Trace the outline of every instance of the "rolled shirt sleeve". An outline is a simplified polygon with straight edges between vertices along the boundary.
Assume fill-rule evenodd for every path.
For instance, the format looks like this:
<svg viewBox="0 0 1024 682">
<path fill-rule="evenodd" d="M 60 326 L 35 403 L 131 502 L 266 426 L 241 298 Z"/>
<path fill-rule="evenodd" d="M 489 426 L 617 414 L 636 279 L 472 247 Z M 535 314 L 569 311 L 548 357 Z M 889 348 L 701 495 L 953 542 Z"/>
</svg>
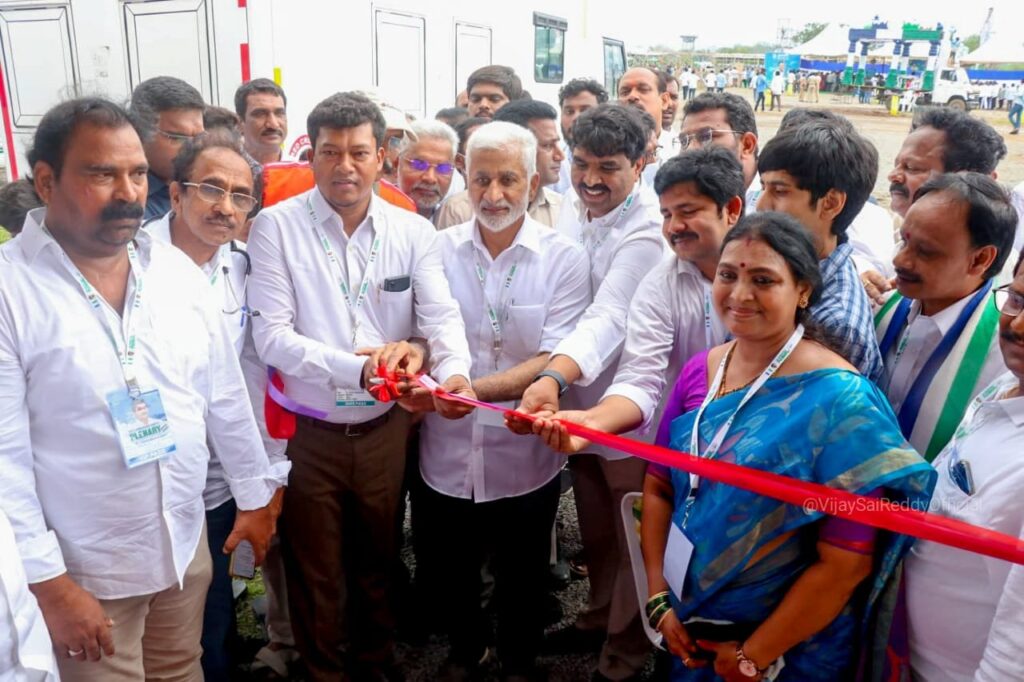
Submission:
<svg viewBox="0 0 1024 682">
<path fill-rule="evenodd" d="M 659 235 L 639 232 L 628 236 L 617 249 L 610 266 L 595 294 L 593 302 L 586 310 L 575 330 L 556 347 L 552 354 L 569 356 L 580 368 L 581 376 L 576 383 L 584 387 L 595 381 L 619 356 L 626 334 L 627 317 L 634 295 L 641 280 L 661 258 L 663 250 Z"/>
</svg>

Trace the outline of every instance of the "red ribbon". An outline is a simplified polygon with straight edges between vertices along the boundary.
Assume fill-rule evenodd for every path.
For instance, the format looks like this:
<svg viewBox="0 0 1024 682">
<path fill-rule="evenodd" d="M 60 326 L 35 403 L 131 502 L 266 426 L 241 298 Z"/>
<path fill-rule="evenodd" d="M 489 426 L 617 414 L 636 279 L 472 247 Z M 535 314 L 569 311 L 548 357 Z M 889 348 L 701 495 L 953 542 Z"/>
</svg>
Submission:
<svg viewBox="0 0 1024 682">
<path fill-rule="evenodd" d="M 911 509 L 889 501 L 860 495 L 822 485 L 714 459 L 707 459 L 591 429 L 572 422 L 561 421 L 570 434 L 613 448 L 648 461 L 657 463 L 801 507 L 811 512 L 821 512 L 892 532 L 903 534 L 1024 565 L 1024 540 L 937 514 Z M 537 417 L 485 402 L 446 392 L 427 377 L 418 377 L 414 381 L 444 399 L 503 413 L 507 418 L 536 422 Z"/>
<path fill-rule="evenodd" d="M 374 398 L 377 402 L 389 402 L 396 400 L 400 397 L 399 382 L 403 380 L 408 381 L 411 377 L 399 377 L 395 372 L 389 372 L 383 363 L 378 365 L 376 372 L 376 378 L 380 381 L 369 386 L 368 391 Z"/>
</svg>

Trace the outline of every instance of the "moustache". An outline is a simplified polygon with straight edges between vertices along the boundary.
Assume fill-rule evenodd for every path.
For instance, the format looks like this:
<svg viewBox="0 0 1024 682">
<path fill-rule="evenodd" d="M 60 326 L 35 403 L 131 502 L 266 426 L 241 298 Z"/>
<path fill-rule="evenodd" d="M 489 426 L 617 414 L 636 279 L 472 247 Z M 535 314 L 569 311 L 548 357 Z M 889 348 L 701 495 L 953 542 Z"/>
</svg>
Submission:
<svg viewBox="0 0 1024 682">
<path fill-rule="evenodd" d="M 915 273 L 898 268 L 896 268 L 895 271 L 897 276 L 902 279 L 912 282 L 922 282 L 921 277 Z"/>
<path fill-rule="evenodd" d="M 118 202 L 109 204 L 102 209 L 99 217 L 101 221 L 106 222 L 125 220 L 141 220 L 145 213 L 143 204 L 137 203 L 130 203 Z"/>
<path fill-rule="evenodd" d="M 208 217 L 205 222 L 209 224 L 218 225 L 226 228 L 230 230 L 234 230 L 236 223 L 232 218 L 225 216 Z"/>
<path fill-rule="evenodd" d="M 440 186 L 437 184 L 419 182 L 415 183 L 411 189 L 413 191 L 420 191 L 427 192 L 440 195 Z"/>
<path fill-rule="evenodd" d="M 903 183 L 892 182 L 889 189 L 890 194 L 901 194 L 909 198 L 910 195 L 909 190 Z"/>
<path fill-rule="evenodd" d="M 688 240 L 693 240 L 697 238 L 697 235 L 695 233 L 688 231 L 682 231 L 678 232 L 675 232 L 670 235 L 670 243 L 674 245 L 680 242 Z"/>
<path fill-rule="evenodd" d="M 262 131 L 261 135 L 266 136 L 272 135 L 283 136 L 283 131 L 279 129 L 267 128 Z"/>
<path fill-rule="evenodd" d="M 604 191 L 605 192 L 610 192 L 610 189 L 606 185 L 602 184 L 591 186 L 581 182 L 578 187 L 582 190 L 586 190 L 594 192 Z"/>
<path fill-rule="evenodd" d="M 511 210 L 513 207 L 511 203 L 506 200 L 503 200 L 499 202 L 482 201 L 480 205 L 480 210 Z"/>
<path fill-rule="evenodd" d="M 1000 332 L 1000 338 L 1005 341 L 1019 345 L 1024 345 L 1024 335 L 1016 333 L 1009 329 Z"/>
</svg>

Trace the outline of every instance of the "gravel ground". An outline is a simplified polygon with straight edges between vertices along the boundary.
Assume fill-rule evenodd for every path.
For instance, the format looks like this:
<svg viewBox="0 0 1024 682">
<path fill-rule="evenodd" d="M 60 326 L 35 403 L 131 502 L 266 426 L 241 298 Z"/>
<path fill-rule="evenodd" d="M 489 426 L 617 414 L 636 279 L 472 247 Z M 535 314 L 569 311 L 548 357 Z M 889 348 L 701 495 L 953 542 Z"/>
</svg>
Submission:
<svg viewBox="0 0 1024 682">
<path fill-rule="evenodd" d="M 398 660 L 409 682 L 427 682 L 435 679 L 437 671 L 447 655 L 447 641 L 442 635 L 432 635 L 422 644 L 412 644 L 400 641 L 397 648 Z M 251 660 L 252 656 L 265 641 L 261 618 L 257 613 L 264 610 L 263 586 L 259 576 L 249 583 L 247 597 L 239 602 L 239 630 L 245 642 L 240 657 L 244 660 Z M 594 655 L 543 656 L 538 662 L 548 670 L 550 682 L 587 682 L 598 661 Z M 558 513 L 559 535 L 562 554 L 567 557 L 573 556 L 581 550 L 581 543 L 573 495 L 570 490 L 560 498 Z M 564 615 L 559 622 L 551 625 L 548 631 L 572 624 L 579 612 L 586 605 L 588 586 L 586 579 L 576 579 L 555 593 Z M 414 566 L 410 544 L 408 540 L 402 556 L 408 566 Z M 485 680 L 497 680 L 496 669 L 492 664 L 487 669 Z M 250 675 L 240 671 L 238 679 L 251 679 Z M 407 515 L 405 526 L 407 540 L 409 536 L 409 519 Z"/>
</svg>

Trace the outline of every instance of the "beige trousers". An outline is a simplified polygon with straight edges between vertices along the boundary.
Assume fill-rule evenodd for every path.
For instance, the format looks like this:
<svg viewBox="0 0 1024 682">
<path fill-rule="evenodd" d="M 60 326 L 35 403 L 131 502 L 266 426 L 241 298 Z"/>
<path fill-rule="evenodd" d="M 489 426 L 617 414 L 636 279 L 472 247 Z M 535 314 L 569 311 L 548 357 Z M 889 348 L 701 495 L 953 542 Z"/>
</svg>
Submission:
<svg viewBox="0 0 1024 682">
<path fill-rule="evenodd" d="M 186 570 L 183 590 L 176 584 L 158 593 L 133 597 L 99 601 L 107 616 L 114 621 L 113 634 L 115 654 L 96 662 L 58 658 L 59 673 L 63 682 L 139 682 L 143 681 L 180 682 L 203 682 L 203 673 L 200 665 L 203 610 L 212 574 L 212 564 L 204 527 L 194 558 Z"/>
<path fill-rule="evenodd" d="M 590 584 L 589 605 L 579 617 L 576 626 L 584 630 L 604 630 L 607 636 L 599 658 L 598 671 L 611 680 L 621 680 L 640 673 L 645 666 L 651 647 L 643 629 L 620 509 L 622 497 L 627 493 L 641 491 L 647 462 L 634 458 L 607 460 L 597 455 L 581 454 L 570 458 L 576 504 Z"/>
</svg>

